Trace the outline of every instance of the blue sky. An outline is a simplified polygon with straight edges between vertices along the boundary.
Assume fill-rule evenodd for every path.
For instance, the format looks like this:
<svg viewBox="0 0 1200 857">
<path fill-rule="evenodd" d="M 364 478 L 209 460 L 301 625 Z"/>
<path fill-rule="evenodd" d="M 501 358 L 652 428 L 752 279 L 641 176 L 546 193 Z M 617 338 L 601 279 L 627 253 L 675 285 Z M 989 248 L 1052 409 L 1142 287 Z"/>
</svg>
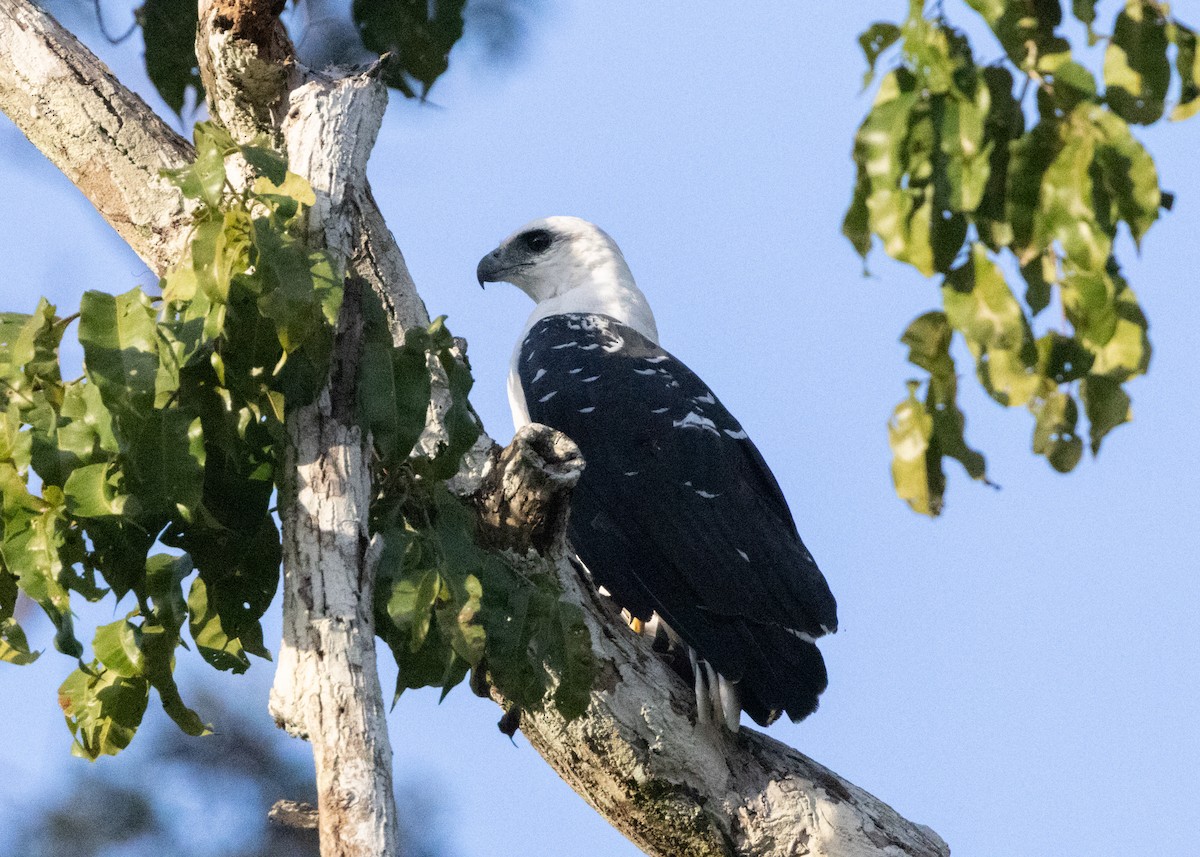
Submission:
<svg viewBox="0 0 1200 857">
<path fill-rule="evenodd" d="M 465 52 L 432 92 L 433 108 L 393 101 L 370 170 L 373 187 L 429 308 L 470 341 L 475 406 L 497 440 L 512 434 L 503 387 L 508 357 L 531 304 L 506 285 L 478 290 L 474 263 L 512 229 L 537 216 L 572 213 L 596 221 L 616 238 L 656 311 L 663 344 L 704 377 L 756 440 L 791 502 L 800 529 L 839 597 L 841 631 L 823 644 L 832 681 L 818 712 L 800 725 L 778 724 L 770 732 L 942 834 L 957 854 L 1039 857 L 1128 849 L 1166 857 L 1190 855 L 1200 780 L 1200 567 L 1200 466 L 1197 340 L 1200 256 L 1200 122 L 1138 131 L 1157 159 L 1164 187 L 1177 193 L 1176 209 L 1151 230 L 1139 258 L 1126 246 L 1126 272 L 1150 319 L 1155 352 L 1150 374 L 1130 385 L 1136 420 L 1111 434 L 1099 458 L 1062 477 L 1029 453 L 1032 419 L 1023 409 L 1001 410 L 968 378 L 961 387 L 969 440 L 987 454 L 994 492 L 952 470 L 947 509 L 938 522 L 917 517 L 891 494 L 885 424 L 909 374 L 898 337 L 911 318 L 937 303 L 935 285 L 878 256 L 869 279 L 838 228 L 852 186 L 851 139 L 869 100 L 858 95 L 863 63 L 854 38 L 870 21 L 903 13 L 902 1 L 825 5 L 814 15 L 808 4 L 546 2 L 520 60 L 498 71 Z M 499 710 L 461 689 L 438 707 L 435 693 L 408 693 L 390 716 L 398 777 L 444 792 L 449 840 L 458 854 L 630 855 L 638 853 L 559 780 L 518 735 L 515 747 L 494 729 Z M 83 288 L 127 289 L 148 274 L 71 186 L 6 123 L 0 129 L 0 244 L 6 263 L 3 309 L 27 309 L 45 292 L 70 312 Z M 0 666 L 8 739 L 0 749 L 0 803 L 16 807 L 78 769 L 53 694 L 72 664 L 50 651 L 32 667 Z M 248 677 L 216 676 L 200 665 L 183 666 L 184 683 L 204 680 L 263 709 L 271 665 L 257 663 Z M 106 59 L 145 93 L 136 47 L 104 48 Z M 49 644 L 45 623 L 32 622 L 37 644 Z M 972 14 L 947 3 L 960 21 Z"/>
</svg>

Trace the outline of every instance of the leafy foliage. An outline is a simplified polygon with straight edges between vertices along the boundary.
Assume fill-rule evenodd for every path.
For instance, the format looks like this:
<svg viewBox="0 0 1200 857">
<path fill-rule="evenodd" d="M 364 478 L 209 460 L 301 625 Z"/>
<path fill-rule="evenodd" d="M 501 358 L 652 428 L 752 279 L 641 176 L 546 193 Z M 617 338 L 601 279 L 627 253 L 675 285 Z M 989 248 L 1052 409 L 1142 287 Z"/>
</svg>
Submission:
<svg viewBox="0 0 1200 857">
<path fill-rule="evenodd" d="M 152 687 L 171 718 L 188 734 L 204 734 L 206 725 L 181 699 L 172 674 L 184 625 L 209 663 L 239 672 L 248 666 L 247 653 L 268 657 L 259 623 L 277 588 L 280 558 L 279 532 L 270 511 L 285 408 L 312 399 L 324 377 L 333 331 L 341 299 L 341 285 L 326 255 L 305 248 L 303 203 L 312 203 L 312 191 L 299 179 L 275 168 L 277 159 L 268 149 L 236 145 L 222 129 L 205 124 L 196 130 L 197 161 L 167 176 L 199 204 L 189 256 L 163 282 L 161 300 L 136 289 L 116 296 L 94 291 L 84 294 L 78 318 L 86 370 L 83 378 L 65 383 L 58 368 L 57 348 L 69 319 L 59 319 L 44 300 L 32 316 L 5 315 L 0 323 L 0 377 L 6 406 L 0 466 L 3 504 L 0 574 L 6 660 L 21 662 L 33 657 L 12 620 L 13 584 L 41 606 L 57 628 L 56 648 L 77 658 L 84 654 L 71 623 L 70 593 L 95 601 L 110 591 L 119 599 L 132 594 L 137 605 L 123 619 L 97 629 L 92 644 L 94 661 L 79 664 L 58 693 L 78 754 L 92 759 L 124 749 L 140 724 Z M 265 174 L 237 193 L 226 180 L 225 159 L 237 152 Z M 157 542 L 187 551 L 180 556 L 151 552 Z M 182 584 L 195 571 L 187 599 Z"/>
<path fill-rule="evenodd" d="M 472 670 L 488 677 L 513 704 L 536 710 L 551 700 L 568 719 L 584 713 L 595 673 L 590 639 L 579 607 L 564 600 L 558 582 L 550 576 L 522 571 L 522 561 L 488 552 L 477 545 L 474 517 L 444 486 L 480 434 L 479 422 L 466 398 L 473 380 L 467 365 L 440 317 L 427 329 L 407 330 L 403 347 L 393 348 L 381 306 L 369 300 L 366 307 L 364 374 L 358 391 L 362 424 L 371 429 L 376 455 L 375 497 L 371 511 L 371 531 L 383 537 L 384 546 L 376 580 L 375 613 L 377 632 L 389 646 L 399 668 L 396 698 L 407 688 L 441 686 L 443 697 Z M 451 401 L 440 416 L 448 438 L 432 455 L 410 454 L 425 428 L 431 398 L 430 369 L 444 375 Z"/>
<path fill-rule="evenodd" d="M 433 85 L 448 70 L 451 51 L 461 41 L 470 24 L 482 35 L 492 56 L 502 56 L 521 36 L 520 0 L 378 0 L 352 0 L 344 30 L 329 30 L 334 42 L 348 31 L 350 44 L 306 45 L 307 49 L 323 56 L 344 54 L 349 65 L 360 61 L 364 50 L 387 58 L 382 71 L 384 81 L 407 97 L 425 99 Z M 136 24 L 141 28 L 145 47 L 145 65 L 148 76 L 164 101 L 177 113 L 183 112 L 189 88 L 200 102 L 204 96 L 195 49 L 198 8 L 195 0 L 147 0 L 135 13 Z M 285 22 L 311 20 L 311 9 L 302 18 L 284 16 Z M 322 19 L 336 12 L 324 6 L 316 11 Z M 301 31 L 292 36 L 308 40 L 312 33 Z M 300 6 L 308 0 L 295 0 L 292 6 Z"/>
<path fill-rule="evenodd" d="M 985 459 L 966 445 L 950 343 L 959 335 L 974 359 L 978 379 L 991 398 L 1006 406 L 1025 406 L 1035 418 L 1032 448 L 1060 473 L 1072 470 L 1082 457 L 1077 398 L 1083 403 L 1093 456 L 1110 430 L 1131 418 L 1124 382 L 1145 372 L 1151 356 L 1147 321 L 1117 262 L 1114 246 L 1121 223 L 1137 245 L 1171 199 L 1160 190 L 1154 162 L 1129 127 L 1157 121 L 1165 111 L 1172 77 L 1168 53 L 1173 45 L 1179 88 L 1171 119 L 1184 119 L 1200 109 L 1195 33 L 1154 0 L 1129 0 L 1114 22 L 1104 57 L 1103 89 L 1058 33 L 1064 19 L 1060 0 L 966 0 L 991 28 L 1006 58 L 988 66 L 978 65 L 966 36 L 945 18 L 940 4 L 929 14 L 920 0 L 912 0 L 904 24 L 875 23 L 860 36 L 871 82 L 882 55 L 898 42 L 896 65 L 883 76 L 872 108 L 858 130 L 853 151 L 858 177 L 842 231 L 865 259 L 878 238 L 884 253 L 942 281 L 942 310 L 915 319 L 901 339 L 910 347 L 910 362 L 929 373 L 897 407 L 889 428 L 896 492 L 921 514 L 939 515 L 946 486 L 942 458 L 956 458 L 972 478 L 986 482 Z M 1056 301 L 1062 309 L 1062 328 L 1035 335 L 1036 317 Z M 1095 3 L 1074 2 L 1071 10 L 1095 41 Z"/>
<path fill-rule="evenodd" d="M 252 655 L 269 659 L 260 623 L 278 588 L 282 551 L 273 509 L 289 411 L 312 401 L 327 381 L 343 293 L 342 275 L 328 254 L 308 247 L 306 217 L 314 191 L 265 145 L 239 145 L 218 125 L 197 125 L 195 163 L 165 175 L 198 205 L 189 250 L 161 283 L 161 299 L 134 289 L 122 295 L 86 292 L 77 316 L 86 372 L 77 381 L 62 381 L 57 350 L 67 324 L 44 300 L 33 315 L 0 314 L 0 659 L 19 664 L 37 659 L 14 616 L 18 590 L 40 605 L 57 629 L 55 646 L 75 658 L 84 656 L 72 624 L 71 593 L 95 602 L 109 593 L 136 604 L 123 618 L 95 630 L 92 653 L 61 685 L 58 696 L 79 755 L 92 759 L 125 749 L 141 722 L 153 687 L 166 713 L 189 735 L 206 734 L 206 724 L 181 698 L 172 673 L 185 626 L 202 658 L 218 669 L 244 673 Z M 568 717 L 583 712 L 592 683 L 590 641 L 577 608 L 562 602 L 556 581 L 531 578 L 475 544 L 471 514 L 444 487 L 481 431 L 467 398 L 472 376 L 443 321 L 407 332 L 403 346 L 395 348 L 383 309 L 369 292 L 364 321 L 364 363 L 358 391 L 359 419 L 375 440 L 377 497 L 370 522 L 385 544 L 376 608 L 377 627 L 401 665 L 401 687 L 436 685 L 447 691 L 471 669 L 485 668 L 513 702 L 540 707 L 549 694 Z M 431 409 L 434 374 L 446 385 L 437 409 L 444 438 L 419 445 Z M 256 173 L 247 188 L 234 189 L 225 162 L 237 155 Z M 553 690 L 547 664 L 562 676 Z M 152 552 L 159 543 L 177 552 Z"/>
</svg>

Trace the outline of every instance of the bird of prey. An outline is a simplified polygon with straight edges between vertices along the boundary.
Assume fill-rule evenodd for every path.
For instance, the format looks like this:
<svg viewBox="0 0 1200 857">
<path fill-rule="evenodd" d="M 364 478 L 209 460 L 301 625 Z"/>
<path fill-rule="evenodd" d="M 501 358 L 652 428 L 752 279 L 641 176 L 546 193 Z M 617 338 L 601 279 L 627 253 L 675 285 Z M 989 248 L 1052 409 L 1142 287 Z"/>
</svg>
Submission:
<svg viewBox="0 0 1200 857">
<path fill-rule="evenodd" d="M 785 712 L 796 722 L 814 711 L 828 678 L 815 639 L 837 629 L 836 605 L 826 581 L 800 537 L 778 483 L 745 431 L 700 378 L 659 344 L 654 316 L 615 242 L 597 226 L 579 218 L 558 216 L 533 221 L 509 236 L 477 265 L 479 283 L 503 281 L 516 285 L 536 302 L 515 350 L 507 388 L 516 428 L 534 421 L 560 430 L 575 441 L 586 459 L 583 475 L 572 497 L 567 540 L 595 583 L 629 613 L 632 625 L 660 629 L 690 661 L 700 722 L 720 722 L 736 732 L 741 709 L 763 726 Z"/>
</svg>

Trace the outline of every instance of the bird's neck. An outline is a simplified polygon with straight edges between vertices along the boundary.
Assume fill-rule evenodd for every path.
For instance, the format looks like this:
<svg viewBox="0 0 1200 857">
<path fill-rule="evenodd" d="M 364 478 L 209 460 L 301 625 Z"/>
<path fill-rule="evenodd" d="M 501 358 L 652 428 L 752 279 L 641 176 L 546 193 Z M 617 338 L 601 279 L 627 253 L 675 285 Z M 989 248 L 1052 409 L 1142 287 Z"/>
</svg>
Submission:
<svg viewBox="0 0 1200 857">
<path fill-rule="evenodd" d="M 540 301 L 527 321 L 521 337 L 521 342 L 537 322 L 548 316 L 571 313 L 582 313 L 606 315 L 634 329 L 654 342 L 658 343 L 658 334 L 654 316 L 644 295 L 630 276 L 596 276 L 564 293 Z"/>
</svg>

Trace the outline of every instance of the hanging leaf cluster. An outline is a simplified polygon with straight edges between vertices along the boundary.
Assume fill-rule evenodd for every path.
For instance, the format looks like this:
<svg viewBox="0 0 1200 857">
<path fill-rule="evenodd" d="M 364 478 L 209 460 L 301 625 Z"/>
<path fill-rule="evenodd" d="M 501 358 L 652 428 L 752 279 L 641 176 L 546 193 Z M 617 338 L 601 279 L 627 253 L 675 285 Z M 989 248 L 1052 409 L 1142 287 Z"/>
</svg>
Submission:
<svg viewBox="0 0 1200 857">
<path fill-rule="evenodd" d="M 923 382 L 913 383 L 888 424 L 896 493 L 920 514 L 938 515 L 945 491 L 944 457 L 957 459 L 973 479 L 987 481 L 985 459 L 965 442 L 963 415 L 956 405 L 957 371 L 949 346 L 957 335 L 967 344 L 982 388 L 1001 405 L 1026 407 L 1034 417 L 1032 449 L 1059 472 L 1072 471 L 1084 453 L 1080 405 L 1087 420 L 1087 441 L 1094 456 L 1109 431 L 1132 418 L 1124 382 L 1146 371 L 1151 355 L 1147 320 L 1118 265 L 1114 245 L 1122 226 L 1137 245 L 1171 199 L 1160 190 L 1155 164 L 1129 126 L 1154 122 L 1170 109 L 1170 119 L 1183 120 L 1200 109 L 1200 72 L 1194 31 L 1169 16 L 1165 2 L 1129 0 L 1112 25 L 1104 57 L 1102 87 L 1058 33 L 1064 18 L 1059 0 L 965 0 L 987 23 L 1005 54 L 993 65 L 978 65 L 967 38 L 944 17 L 941 3 L 929 14 L 920 0 L 913 0 L 904 24 L 876 23 L 859 37 L 869 67 L 863 84 L 870 85 L 884 53 L 896 55 L 855 138 L 856 186 L 842 230 L 865 259 L 877 241 L 889 256 L 941 281 L 941 309 L 920 316 L 902 334 L 912 363 L 928 374 Z M 1095 3 L 1073 2 L 1072 11 L 1095 42 Z M 1053 304 L 1061 319 L 1037 318 Z"/>
<path fill-rule="evenodd" d="M 153 687 L 167 713 L 189 734 L 203 734 L 208 727 L 180 698 L 173 676 L 177 648 L 191 644 L 214 668 L 244 673 L 253 655 L 269 660 L 260 622 L 278 589 L 282 549 L 272 502 L 280 477 L 287 413 L 312 401 L 327 382 L 344 278 L 328 254 L 308 248 L 306 213 L 315 200 L 312 188 L 266 145 L 238 145 L 221 127 L 206 123 L 195 128 L 196 161 L 166 174 L 197 207 L 184 259 L 161 282 L 161 298 L 134 289 L 122 295 L 85 292 L 78 315 L 63 319 L 44 299 L 33 314 L 0 313 L 0 660 L 26 665 L 37 658 L 15 616 L 19 591 L 38 604 L 56 627 L 55 647 L 81 662 L 58 691 L 77 754 L 92 759 L 126 748 L 141 722 Z M 383 537 L 375 625 L 401 665 L 400 687 L 453 686 L 474 668 L 522 707 L 538 708 L 550 697 L 567 717 L 582 713 L 592 684 L 591 643 L 577 608 L 562 601 L 557 581 L 535 578 L 475 545 L 472 518 L 444 486 L 481 432 L 469 402 L 470 370 L 443 322 L 409 331 L 398 349 L 378 300 L 367 290 L 363 366 L 357 393 L 360 422 L 375 440 L 373 532 Z M 96 629 L 88 661 L 73 628 L 72 596 L 96 602 L 109 593 L 133 607 L 119 620 Z M 57 353 L 65 330 L 77 318 L 85 376 L 64 382 Z M 226 168 L 231 157 L 250 165 L 250 184 L 236 189 Z M 442 431 L 432 441 L 423 439 L 428 413 L 436 410 Z M 446 391 L 432 406 L 435 376 Z"/>
<path fill-rule="evenodd" d="M 360 424 L 371 430 L 375 451 L 371 531 L 384 539 L 377 573 L 374 609 L 377 633 L 388 645 L 399 668 L 395 696 L 410 688 L 441 687 L 443 697 L 473 670 L 473 687 L 496 685 L 510 703 L 535 711 L 551 701 L 565 718 L 579 717 L 586 709 L 595 674 L 590 638 L 579 606 L 564 600 L 558 580 L 517 559 L 481 549 L 476 538 L 474 515 L 446 489 L 445 482 L 459 471 L 461 458 L 479 437 L 481 427 L 466 397 L 473 382 L 466 360 L 440 318 L 427 329 L 407 330 L 403 347 L 393 348 L 386 320 L 378 303 L 368 299 L 365 308 L 363 373 L 359 389 Z M 432 451 L 422 441 L 431 404 L 446 431 Z M 430 378 L 443 381 L 448 399 L 439 409 Z"/>
<path fill-rule="evenodd" d="M 276 594 L 281 554 L 279 531 L 271 511 L 285 409 L 311 399 L 323 383 L 342 294 L 340 277 L 325 254 L 306 249 L 304 219 L 313 191 L 268 147 L 236 145 L 225 131 L 210 124 L 196 128 L 196 162 L 164 175 L 198 204 L 188 255 L 162 282 L 160 299 L 136 289 L 117 296 L 91 290 L 83 295 L 78 316 L 61 320 L 44 300 L 33 315 L 0 315 L 0 388 L 4 410 L 0 447 L 0 601 L 6 661 L 27 662 L 35 657 L 12 618 L 18 589 L 41 606 L 56 628 L 55 648 L 78 659 L 85 653 L 72 628 L 71 595 L 95 602 L 109 592 L 135 605 L 122 619 L 95 630 L 90 661 L 83 661 L 60 687 L 59 698 L 78 754 L 93 759 L 125 748 L 140 723 L 153 687 L 166 711 L 188 734 L 203 734 L 206 725 L 181 699 L 172 674 L 185 625 L 200 656 L 219 669 L 243 672 L 251 655 L 268 658 L 259 620 Z M 70 382 L 62 380 L 57 352 L 65 327 L 77 317 L 86 374 Z M 226 174 L 226 158 L 237 155 L 258 174 L 249 187 L 235 191 Z"/>
</svg>

